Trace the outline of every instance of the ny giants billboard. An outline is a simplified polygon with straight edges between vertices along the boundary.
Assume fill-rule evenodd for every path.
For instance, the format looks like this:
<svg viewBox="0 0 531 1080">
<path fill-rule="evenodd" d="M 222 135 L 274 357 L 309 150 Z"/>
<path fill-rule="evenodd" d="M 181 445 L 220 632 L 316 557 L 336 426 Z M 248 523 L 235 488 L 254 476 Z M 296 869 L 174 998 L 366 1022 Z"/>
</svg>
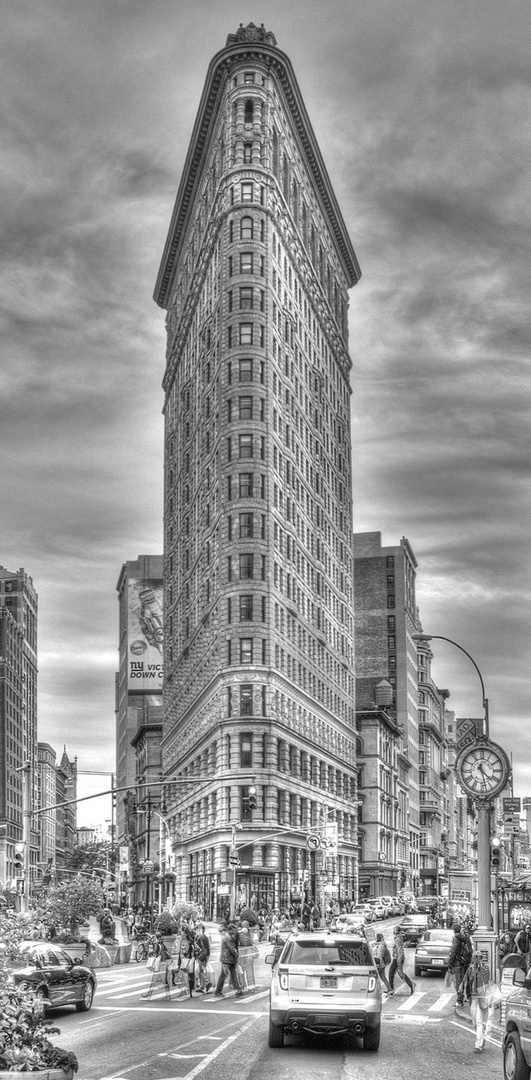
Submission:
<svg viewBox="0 0 531 1080">
<path fill-rule="evenodd" d="M 163 590 L 161 581 L 144 579 L 138 580 L 130 579 L 128 589 L 128 691 L 135 693 L 155 694 L 162 692 L 163 670 L 162 660 L 163 638 Z"/>
</svg>

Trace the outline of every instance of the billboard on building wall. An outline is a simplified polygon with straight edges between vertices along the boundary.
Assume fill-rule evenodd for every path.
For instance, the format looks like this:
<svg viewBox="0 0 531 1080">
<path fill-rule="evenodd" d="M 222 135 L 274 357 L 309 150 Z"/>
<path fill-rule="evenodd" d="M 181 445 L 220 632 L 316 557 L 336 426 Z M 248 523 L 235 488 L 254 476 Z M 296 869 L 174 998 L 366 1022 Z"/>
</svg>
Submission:
<svg viewBox="0 0 531 1080">
<path fill-rule="evenodd" d="M 163 592 L 161 580 L 139 579 L 130 579 L 128 589 L 128 691 L 149 694 L 162 693 L 163 665 Z"/>
</svg>

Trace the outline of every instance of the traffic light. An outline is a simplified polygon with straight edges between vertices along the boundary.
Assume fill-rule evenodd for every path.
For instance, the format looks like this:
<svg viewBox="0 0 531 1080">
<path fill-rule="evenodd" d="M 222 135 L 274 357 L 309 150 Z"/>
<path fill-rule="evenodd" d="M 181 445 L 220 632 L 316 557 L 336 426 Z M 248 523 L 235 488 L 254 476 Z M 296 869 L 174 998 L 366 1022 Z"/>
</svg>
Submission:
<svg viewBox="0 0 531 1080">
<path fill-rule="evenodd" d="M 495 873 L 498 871 L 500 864 L 501 842 L 498 837 L 491 837 L 491 867 Z"/>
<path fill-rule="evenodd" d="M 25 847 L 24 843 L 19 843 L 15 845 L 14 864 L 15 876 L 22 876 L 24 872 L 24 863 Z"/>
<path fill-rule="evenodd" d="M 253 785 L 248 788 L 248 805 L 250 810 L 256 810 L 257 806 L 256 787 Z"/>
</svg>

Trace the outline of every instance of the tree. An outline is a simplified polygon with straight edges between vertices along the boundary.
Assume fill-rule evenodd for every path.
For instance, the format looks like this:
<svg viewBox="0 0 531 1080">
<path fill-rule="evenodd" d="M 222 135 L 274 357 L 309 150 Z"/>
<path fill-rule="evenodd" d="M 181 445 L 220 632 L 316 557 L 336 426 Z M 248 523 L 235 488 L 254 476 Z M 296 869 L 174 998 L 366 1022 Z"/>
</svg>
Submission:
<svg viewBox="0 0 531 1080">
<path fill-rule="evenodd" d="M 86 873 L 90 873 L 96 870 L 104 873 L 107 869 L 114 874 L 114 865 L 116 858 L 116 850 L 109 841 L 95 841 L 90 843 L 76 847 L 71 854 L 65 861 L 64 869 L 82 871 Z"/>
<path fill-rule="evenodd" d="M 79 876 L 69 882 L 50 887 L 47 891 L 43 903 L 43 922 L 48 926 L 62 926 L 74 940 L 79 936 L 79 927 L 87 921 L 90 915 L 97 915 L 101 910 L 105 902 L 104 894 L 100 883 L 85 877 Z"/>
</svg>

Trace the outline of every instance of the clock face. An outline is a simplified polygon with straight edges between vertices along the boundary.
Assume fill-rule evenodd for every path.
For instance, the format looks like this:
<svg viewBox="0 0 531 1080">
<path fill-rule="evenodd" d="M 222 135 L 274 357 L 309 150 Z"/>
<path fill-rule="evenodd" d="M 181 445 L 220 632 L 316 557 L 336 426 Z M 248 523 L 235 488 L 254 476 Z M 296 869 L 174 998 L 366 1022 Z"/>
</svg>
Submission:
<svg viewBox="0 0 531 1080">
<path fill-rule="evenodd" d="M 459 764 L 462 783 L 469 792 L 478 796 L 488 796 L 503 789 L 508 777 L 508 767 L 504 752 L 493 744 L 478 744 L 465 752 Z"/>
</svg>

